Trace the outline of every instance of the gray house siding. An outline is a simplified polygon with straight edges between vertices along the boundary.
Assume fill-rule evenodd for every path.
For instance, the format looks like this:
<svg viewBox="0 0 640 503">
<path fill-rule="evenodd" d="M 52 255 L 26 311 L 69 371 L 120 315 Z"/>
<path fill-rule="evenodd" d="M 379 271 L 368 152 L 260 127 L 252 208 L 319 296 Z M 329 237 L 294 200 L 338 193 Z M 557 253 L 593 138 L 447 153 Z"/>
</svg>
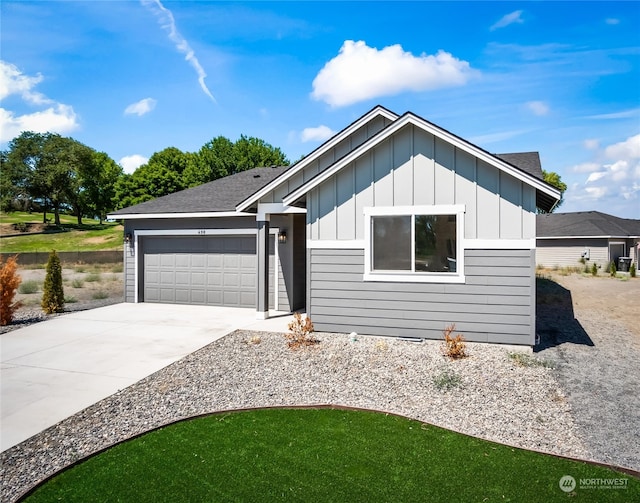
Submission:
<svg viewBox="0 0 640 503">
<path fill-rule="evenodd" d="M 485 162 L 417 127 L 408 125 L 312 190 L 306 198 L 311 240 L 361 240 L 364 236 L 363 207 L 465 204 L 465 239 L 535 239 L 535 218 L 536 196 L 534 188 Z"/>
<path fill-rule="evenodd" d="M 457 330 L 469 341 L 530 345 L 534 344 L 535 281 L 532 281 L 532 264 L 535 259 L 533 250 L 482 250 L 466 249 L 465 254 L 466 284 L 375 282 L 363 282 L 364 251 L 357 249 L 310 249 L 308 253 L 310 264 L 307 311 L 313 320 L 316 330 L 330 332 L 355 332 L 371 335 L 441 339 L 443 328 L 454 322 Z"/>
</svg>

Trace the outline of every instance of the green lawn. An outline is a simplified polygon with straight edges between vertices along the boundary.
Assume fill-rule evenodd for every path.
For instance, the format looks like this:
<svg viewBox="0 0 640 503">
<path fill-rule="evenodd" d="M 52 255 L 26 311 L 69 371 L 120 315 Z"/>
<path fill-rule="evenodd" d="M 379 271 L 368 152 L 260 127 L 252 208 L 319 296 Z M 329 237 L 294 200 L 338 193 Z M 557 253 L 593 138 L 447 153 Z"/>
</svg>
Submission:
<svg viewBox="0 0 640 503">
<path fill-rule="evenodd" d="M 83 226 L 78 226 L 76 217 L 68 215 L 61 215 L 61 227 L 65 232 L 37 234 L 26 234 L 13 237 L 3 237 L 0 243 L 3 253 L 48 252 L 53 249 L 57 251 L 82 251 L 121 250 L 123 246 L 123 228 L 120 223 L 106 222 L 101 225 L 98 220 L 83 219 Z M 42 214 L 35 213 L 17 212 L 6 213 L 2 212 L 0 216 L 0 224 L 3 224 L 3 234 L 8 234 L 8 224 L 21 223 L 42 223 Z"/>
<path fill-rule="evenodd" d="M 26 501 L 91 502 L 95 501 L 178 502 L 264 501 L 345 502 L 469 502 L 640 501 L 640 480 L 606 469 L 491 443 L 406 419 L 373 412 L 324 409 L 271 409 L 209 416 L 175 424 L 118 445 L 71 468 L 42 485 Z M 625 489 L 598 489 L 578 488 L 569 495 L 559 488 L 559 479 L 567 474 L 573 476 L 580 485 L 580 479 L 627 480 Z"/>
</svg>

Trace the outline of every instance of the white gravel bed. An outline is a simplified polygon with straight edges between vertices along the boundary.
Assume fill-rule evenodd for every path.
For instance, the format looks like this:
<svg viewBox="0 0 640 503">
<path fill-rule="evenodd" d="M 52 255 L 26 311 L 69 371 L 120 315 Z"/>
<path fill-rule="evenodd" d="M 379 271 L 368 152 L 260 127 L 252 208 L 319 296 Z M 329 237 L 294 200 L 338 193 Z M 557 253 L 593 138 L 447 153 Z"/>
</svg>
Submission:
<svg viewBox="0 0 640 503">
<path fill-rule="evenodd" d="M 362 337 L 355 341 L 343 334 L 317 334 L 319 345 L 294 351 L 288 348 L 282 334 L 237 331 L 221 339 L 2 453 L 2 501 L 13 501 L 40 481 L 68 465 L 101 449 L 140 433 L 179 419 L 220 410 L 271 406 L 332 404 L 387 411 L 504 444 L 585 459 L 588 452 L 580 438 L 569 406 L 551 368 L 539 365 L 523 366 L 510 357 L 504 347 L 469 343 L 469 358 L 451 361 L 443 357 L 439 341 L 411 342 L 386 338 Z M 436 384 L 437 379 L 455 384 L 448 388 Z"/>
</svg>

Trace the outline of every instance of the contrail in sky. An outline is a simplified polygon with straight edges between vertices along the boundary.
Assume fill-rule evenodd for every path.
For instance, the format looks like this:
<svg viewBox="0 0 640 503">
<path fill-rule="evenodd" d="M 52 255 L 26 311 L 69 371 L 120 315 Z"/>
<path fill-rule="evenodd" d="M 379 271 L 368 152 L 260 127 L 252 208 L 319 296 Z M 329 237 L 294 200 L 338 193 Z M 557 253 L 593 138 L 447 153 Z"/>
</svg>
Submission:
<svg viewBox="0 0 640 503">
<path fill-rule="evenodd" d="M 185 58 L 195 70 L 198 76 L 198 81 L 204 93 L 217 103 L 214 97 L 207 87 L 205 81 L 206 73 L 200 64 L 193 50 L 183 36 L 178 32 L 173 14 L 169 9 L 165 8 L 159 0 L 141 0 L 141 4 L 151 10 L 157 17 L 161 26 L 167 31 L 170 40 L 174 43 L 176 47 L 181 53 L 185 54 Z"/>
</svg>

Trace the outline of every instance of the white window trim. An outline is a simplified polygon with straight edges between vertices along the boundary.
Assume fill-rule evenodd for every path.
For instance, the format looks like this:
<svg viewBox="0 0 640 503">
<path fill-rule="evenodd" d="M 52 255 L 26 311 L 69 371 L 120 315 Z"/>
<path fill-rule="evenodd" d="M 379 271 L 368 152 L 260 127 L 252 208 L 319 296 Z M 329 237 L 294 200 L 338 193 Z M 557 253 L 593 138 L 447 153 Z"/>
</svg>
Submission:
<svg viewBox="0 0 640 503">
<path fill-rule="evenodd" d="M 364 281 L 383 282 L 445 283 L 465 283 L 464 268 L 464 252 L 465 248 L 464 237 L 464 223 L 465 205 L 435 205 L 433 206 L 405 206 L 383 207 L 364 207 L 364 214 Z M 441 215 L 452 215 L 456 215 L 456 234 L 457 248 L 456 252 L 457 272 L 453 273 L 405 272 L 385 272 L 372 270 L 372 251 L 371 232 L 372 216 L 390 216 Z M 412 245 L 415 240 L 415 230 L 412 224 L 411 237 Z M 412 247 L 412 264 L 415 257 L 415 246 Z"/>
</svg>

